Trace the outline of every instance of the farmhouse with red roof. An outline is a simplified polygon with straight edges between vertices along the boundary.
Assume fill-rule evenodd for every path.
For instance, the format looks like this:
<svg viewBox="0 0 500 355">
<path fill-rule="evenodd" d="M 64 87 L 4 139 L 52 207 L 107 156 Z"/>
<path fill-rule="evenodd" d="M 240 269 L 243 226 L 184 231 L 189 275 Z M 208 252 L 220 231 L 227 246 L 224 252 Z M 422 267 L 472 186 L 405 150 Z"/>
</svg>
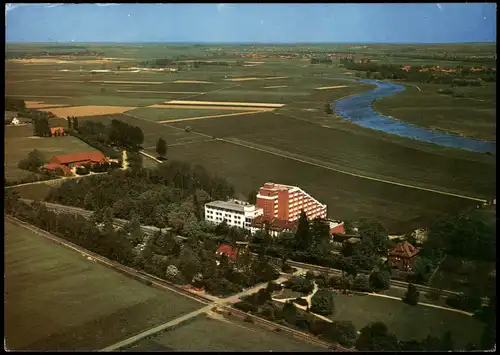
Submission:
<svg viewBox="0 0 500 355">
<path fill-rule="evenodd" d="M 419 252 L 419 249 L 415 247 L 411 244 L 407 242 L 397 243 L 389 252 L 389 256 L 388 259 L 392 265 L 402 270 L 411 270 L 412 263 Z"/>
<path fill-rule="evenodd" d="M 239 252 L 239 248 L 238 247 L 234 247 L 228 244 L 221 244 L 215 253 L 218 256 L 225 255 L 231 259 L 232 261 L 236 261 L 238 257 Z"/>
</svg>

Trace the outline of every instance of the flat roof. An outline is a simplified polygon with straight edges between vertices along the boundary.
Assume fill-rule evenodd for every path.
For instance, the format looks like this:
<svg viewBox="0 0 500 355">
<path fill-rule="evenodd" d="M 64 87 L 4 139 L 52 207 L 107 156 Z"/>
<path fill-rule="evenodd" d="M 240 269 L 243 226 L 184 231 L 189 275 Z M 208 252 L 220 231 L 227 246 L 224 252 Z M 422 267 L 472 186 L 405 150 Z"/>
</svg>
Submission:
<svg viewBox="0 0 500 355">
<path fill-rule="evenodd" d="M 253 207 L 253 205 L 245 205 L 233 202 L 225 201 L 214 201 L 206 204 L 206 206 L 225 209 L 236 211 L 243 212 L 245 211 L 245 207 Z"/>
</svg>

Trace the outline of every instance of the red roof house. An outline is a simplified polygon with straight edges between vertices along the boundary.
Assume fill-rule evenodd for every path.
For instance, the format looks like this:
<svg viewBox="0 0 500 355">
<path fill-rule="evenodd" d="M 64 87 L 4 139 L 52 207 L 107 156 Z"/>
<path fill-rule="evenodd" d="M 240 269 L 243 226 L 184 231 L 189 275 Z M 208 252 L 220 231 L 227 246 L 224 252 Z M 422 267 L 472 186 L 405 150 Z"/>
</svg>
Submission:
<svg viewBox="0 0 500 355">
<path fill-rule="evenodd" d="M 66 133 L 65 132 L 63 127 L 51 127 L 50 130 L 51 135 L 54 136 L 62 136 Z"/>
<path fill-rule="evenodd" d="M 389 252 L 389 256 L 388 258 L 392 265 L 400 269 L 405 270 L 411 270 L 412 263 L 419 252 L 419 249 L 415 247 L 411 244 L 407 242 L 403 242 L 395 245 Z"/>
<path fill-rule="evenodd" d="M 58 167 L 59 168 L 63 171 L 65 176 L 73 175 L 72 174 L 71 169 L 68 167 L 64 165 L 53 163 L 49 163 L 45 165 L 42 168 L 53 172 L 57 172 Z"/>
<path fill-rule="evenodd" d="M 230 258 L 231 260 L 236 261 L 238 257 L 239 252 L 239 248 L 231 246 L 232 245 L 226 244 L 221 244 L 215 253 L 218 256 L 222 256 L 220 255 L 224 254 Z"/>
<path fill-rule="evenodd" d="M 101 152 L 97 151 L 93 151 L 91 152 L 85 152 L 73 154 L 63 155 L 53 157 L 50 162 L 55 164 L 64 165 L 70 167 L 87 164 L 99 164 L 108 162 L 108 160 Z"/>
</svg>

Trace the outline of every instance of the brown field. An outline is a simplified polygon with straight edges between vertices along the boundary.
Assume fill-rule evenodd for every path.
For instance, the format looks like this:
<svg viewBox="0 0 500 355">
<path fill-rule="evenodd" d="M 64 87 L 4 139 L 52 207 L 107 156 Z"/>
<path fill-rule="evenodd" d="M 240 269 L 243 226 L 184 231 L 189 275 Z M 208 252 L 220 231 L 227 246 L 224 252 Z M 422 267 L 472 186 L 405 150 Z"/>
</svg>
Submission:
<svg viewBox="0 0 500 355">
<path fill-rule="evenodd" d="M 188 80 L 177 80 L 172 83 L 178 84 L 176 83 L 183 84 L 213 84 L 213 82 L 206 81 Z"/>
<path fill-rule="evenodd" d="M 6 220 L 5 225 L 5 297 L 4 332 L 5 346 L 10 350 L 98 350 L 143 331 L 195 310 L 201 306 L 198 302 L 171 292 L 147 286 L 103 265 L 97 263 L 78 253 Z"/>
<path fill-rule="evenodd" d="M 208 116 L 204 116 L 187 118 L 168 120 L 162 121 L 158 121 L 158 123 L 172 123 L 186 121 L 198 120 L 212 118 L 216 118 L 234 116 L 248 115 L 253 114 L 260 113 L 263 111 L 251 111 L 249 112 L 234 113 L 226 114 L 214 115 Z M 273 110 L 271 109 L 265 109 L 271 111 Z"/>
<path fill-rule="evenodd" d="M 338 85 L 336 86 L 332 86 L 322 87 L 316 88 L 316 90 L 320 90 L 335 89 L 348 87 L 345 85 Z"/>
<path fill-rule="evenodd" d="M 102 115 L 123 113 L 124 112 L 135 109 L 137 107 L 111 106 L 94 106 L 91 105 L 87 106 L 81 106 L 63 107 L 51 109 L 43 109 L 43 111 L 49 111 L 56 115 L 60 117 L 73 116 L 97 116 Z"/>
<path fill-rule="evenodd" d="M 218 110 L 245 111 L 253 110 L 256 111 L 273 111 L 275 108 L 255 107 L 248 107 L 226 106 L 209 106 L 187 105 L 166 105 L 156 104 L 147 107 L 154 108 L 164 108 L 162 109 L 174 108 L 197 109 Z"/>
<path fill-rule="evenodd" d="M 211 105 L 228 106 L 235 105 L 239 106 L 258 107 L 270 107 L 277 108 L 285 106 L 284 104 L 262 103 L 237 102 L 230 102 L 208 101 L 200 101 L 180 100 L 171 100 L 164 103 L 171 104 L 181 104 L 204 105 Z"/>
</svg>

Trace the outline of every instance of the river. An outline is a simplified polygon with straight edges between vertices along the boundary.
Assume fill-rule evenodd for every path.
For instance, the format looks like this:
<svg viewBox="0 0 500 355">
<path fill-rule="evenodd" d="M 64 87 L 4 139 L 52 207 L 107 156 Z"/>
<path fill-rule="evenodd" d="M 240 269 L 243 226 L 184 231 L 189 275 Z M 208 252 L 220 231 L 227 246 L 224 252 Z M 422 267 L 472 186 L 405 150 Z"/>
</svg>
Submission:
<svg viewBox="0 0 500 355">
<path fill-rule="evenodd" d="M 372 84 L 378 86 L 374 90 L 345 98 L 338 101 L 333 105 L 336 113 L 341 117 L 361 126 L 396 135 L 444 146 L 484 153 L 488 152 L 494 154 L 496 151 L 496 142 L 478 140 L 457 135 L 450 133 L 426 129 L 403 121 L 397 120 L 384 116 L 377 112 L 372 107 L 372 103 L 378 99 L 399 93 L 405 90 L 405 86 L 387 82 L 382 82 L 374 80 L 352 80 L 363 83 Z"/>
</svg>

